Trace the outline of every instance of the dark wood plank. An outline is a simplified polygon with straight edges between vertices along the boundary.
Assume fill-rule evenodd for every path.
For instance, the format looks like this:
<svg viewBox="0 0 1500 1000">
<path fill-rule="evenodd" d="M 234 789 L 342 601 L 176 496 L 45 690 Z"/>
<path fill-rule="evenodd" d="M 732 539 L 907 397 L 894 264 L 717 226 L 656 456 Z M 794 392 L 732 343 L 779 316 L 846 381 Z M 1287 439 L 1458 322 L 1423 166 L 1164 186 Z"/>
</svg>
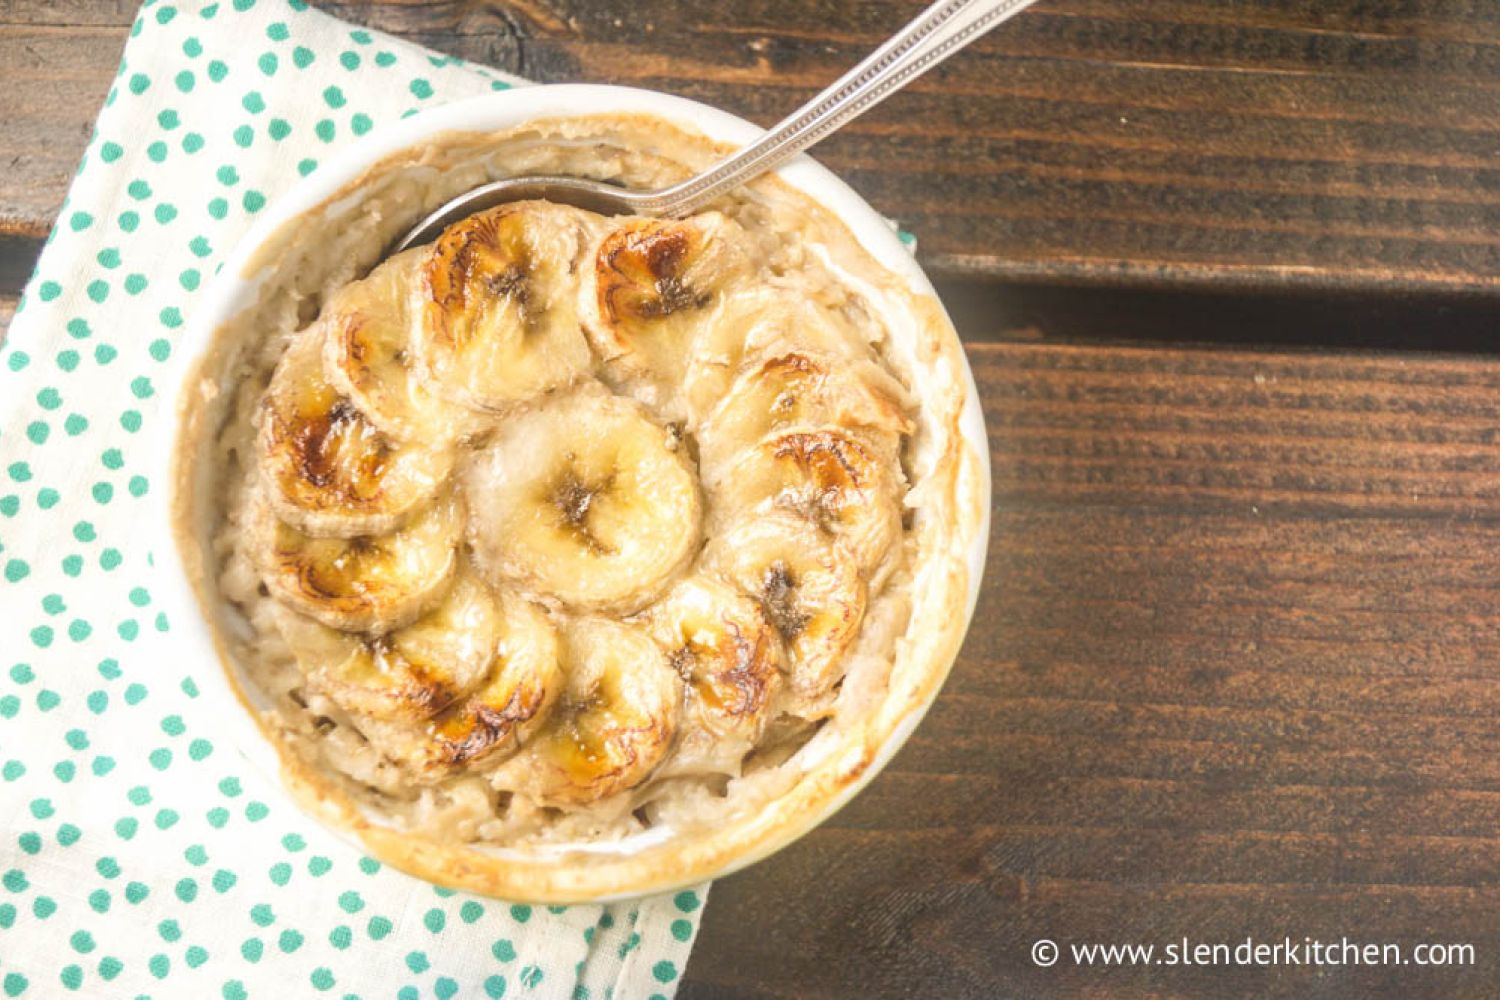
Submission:
<svg viewBox="0 0 1500 1000">
<path fill-rule="evenodd" d="M 1137 282 L 1493 293 L 1500 285 L 1500 254 L 1491 238 L 1500 222 L 1494 154 L 1500 139 L 1500 16 L 1486 4 L 1401 0 L 1046 0 L 822 146 L 818 154 L 879 207 L 920 233 L 923 259 L 938 275 L 1104 283 Z M 918 2 L 656 0 L 628 7 L 577 0 L 420 4 L 402 0 L 331 0 L 320 5 L 341 16 L 544 81 L 597 80 L 663 89 L 710 101 L 765 124 L 776 120 L 916 11 Z M 0 147 L 0 231 L 38 235 L 46 230 L 111 73 L 131 12 L 124 2 L 16 0 L 0 9 L 0 118 L 8 122 Z"/>
<path fill-rule="evenodd" d="M 936 707 L 884 775 L 831 822 L 776 857 L 717 884 L 681 996 L 939 996 L 1490 997 L 1500 934 L 1500 562 L 1499 363 L 1472 359 L 1058 344 L 1038 342 L 970 345 L 991 434 L 996 493 L 990 560 L 975 627 Z M 1028 949 L 1040 937 L 1068 943 L 1281 941 L 1285 936 L 1413 945 L 1431 941 L 1475 944 L 1479 964 L 1470 968 L 1119 968 L 1035 967 Z"/>
</svg>

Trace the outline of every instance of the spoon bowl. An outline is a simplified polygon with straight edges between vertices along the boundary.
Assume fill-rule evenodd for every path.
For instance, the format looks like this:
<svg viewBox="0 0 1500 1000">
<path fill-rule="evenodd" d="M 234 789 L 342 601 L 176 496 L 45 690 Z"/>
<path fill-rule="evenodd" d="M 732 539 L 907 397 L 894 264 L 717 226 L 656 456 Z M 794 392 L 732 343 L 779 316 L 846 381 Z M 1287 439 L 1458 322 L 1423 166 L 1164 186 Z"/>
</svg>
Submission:
<svg viewBox="0 0 1500 1000">
<path fill-rule="evenodd" d="M 551 175 L 539 175 L 503 179 L 477 187 L 450 200 L 422 219 L 390 250 L 389 255 L 434 241 L 449 226 L 475 213 L 509 202 L 528 200 L 542 200 L 578 208 L 608 216 L 658 214 L 651 211 L 654 194 L 632 191 L 607 183 L 582 178 Z"/>
</svg>

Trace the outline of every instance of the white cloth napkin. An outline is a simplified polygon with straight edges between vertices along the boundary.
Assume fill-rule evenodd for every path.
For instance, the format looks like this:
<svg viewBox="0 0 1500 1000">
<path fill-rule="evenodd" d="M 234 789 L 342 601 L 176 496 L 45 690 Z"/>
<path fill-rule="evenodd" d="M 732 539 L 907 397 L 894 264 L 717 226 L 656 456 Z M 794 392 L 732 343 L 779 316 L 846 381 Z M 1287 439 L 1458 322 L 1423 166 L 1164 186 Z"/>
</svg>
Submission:
<svg viewBox="0 0 1500 1000">
<path fill-rule="evenodd" d="M 365 858 L 310 820 L 221 740 L 198 698 L 200 680 L 219 664 L 185 659 L 156 596 L 143 526 L 164 485 L 147 479 L 151 448 L 166 428 L 158 403 L 165 362 L 215 267 L 270 201 L 335 150 L 373 128 L 442 102 L 523 82 L 322 15 L 296 0 L 225 0 L 199 7 L 149 0 L 141 10 L 82 164 L 0 352 L 0 817 L 0 992 L 7 996 L 254 998 L 645 997 L 672 995 L 685 967 L 707 887 L 622 905 L 533 908 L 436 888 Z"/>
</svg>

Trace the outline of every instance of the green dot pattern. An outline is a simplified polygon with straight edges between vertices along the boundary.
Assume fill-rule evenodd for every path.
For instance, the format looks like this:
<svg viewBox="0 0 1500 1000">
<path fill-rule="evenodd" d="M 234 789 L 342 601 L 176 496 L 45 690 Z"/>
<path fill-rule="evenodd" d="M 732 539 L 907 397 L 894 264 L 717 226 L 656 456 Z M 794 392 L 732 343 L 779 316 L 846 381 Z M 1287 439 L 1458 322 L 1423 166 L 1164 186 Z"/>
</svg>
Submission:
<svg viewBox="0 0 1500 1000">
<path fill-rule="evenodd" d="M 7 997 L 441 998 L 670 997 L 685 970 L 707 887 L 606 906 L 532 907 L 434 887 L 382 864 L 305 816 L 267 772 L 239 753 L 218 714 L 219 666 L 186 657 L 177 641 L 180 616 L 154 566 L 155 527 L 165 491 L 152 465 L 182 345 L 218 269 L 253 224 L 274 212 L 278 197 L 364 135 L 451 101 L 507 88 L 519 80 L 330 18 L 300 0 L 145 0 L 136 17 L 113 86 L 34 275 L 0 344 L 0 811 L 0 992 Z"/>
</svg>

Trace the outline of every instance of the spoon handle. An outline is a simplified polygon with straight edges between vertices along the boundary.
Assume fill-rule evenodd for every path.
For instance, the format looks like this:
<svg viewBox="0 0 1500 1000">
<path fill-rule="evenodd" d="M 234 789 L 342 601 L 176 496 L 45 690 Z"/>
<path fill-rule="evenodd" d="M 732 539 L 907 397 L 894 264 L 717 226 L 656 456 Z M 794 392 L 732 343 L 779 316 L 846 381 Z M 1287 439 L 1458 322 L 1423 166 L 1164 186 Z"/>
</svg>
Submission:
<svg viewBox="0 0 1500 1000">
<path fill-rule="evenodd" d="M 822 92 L 754 142 L 708 170 L 651 196 L 637 196 L 642 215 L 683 216 L 765 171 L 773 169 L 858 116 L 997 25 L 1029 6 L 1035 0 L 937 0 L 904 28 Z"/>
</svg>

